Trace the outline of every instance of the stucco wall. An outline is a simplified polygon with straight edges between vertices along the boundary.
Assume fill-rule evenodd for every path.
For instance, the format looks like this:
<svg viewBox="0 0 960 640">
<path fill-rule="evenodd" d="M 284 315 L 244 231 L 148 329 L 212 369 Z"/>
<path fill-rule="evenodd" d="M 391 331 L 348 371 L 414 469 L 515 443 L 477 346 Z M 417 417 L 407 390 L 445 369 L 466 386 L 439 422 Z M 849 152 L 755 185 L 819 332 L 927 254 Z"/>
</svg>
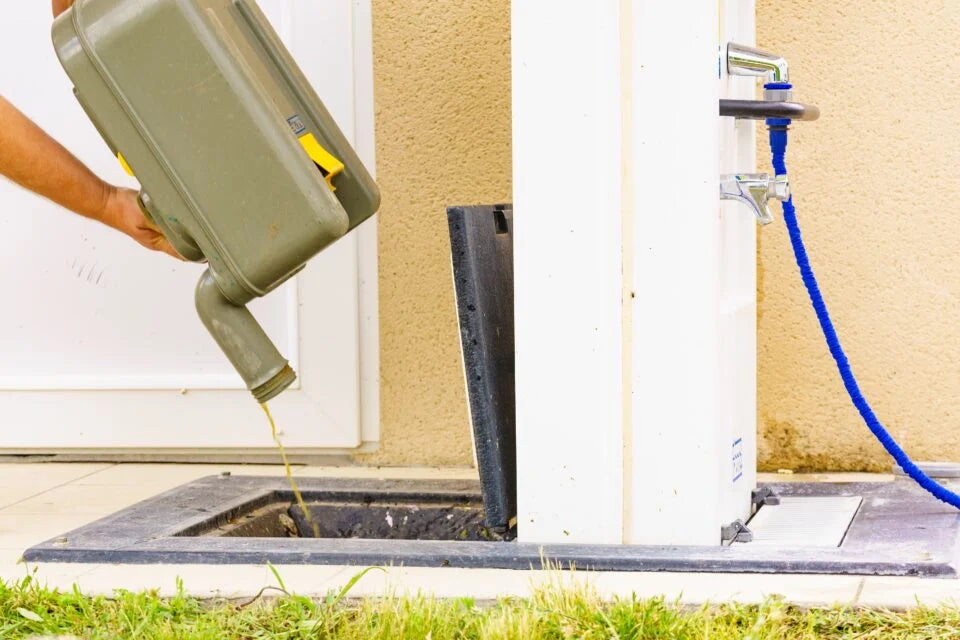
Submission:
<svg viewBox="0 0 960 640">
<path fill-rule="evenodd" d="M 859 0 L 855 2 L 757 0 L 758 44 L 787 56 L 798 97 L 821 106 L 822 120 L 795 126 L 788 157 L 802 228 L 821 287 L 864 392 L 893 435 L 917 459 L 959 459 L 960 455 L 960 214 L 960 85 L 955 80 L 960 69 L 960 4 L 941 0 Z M 759 404 L 761 464 L 768 468 L 889 469 L 890 463 L 847 400 L 798 277 L 783 225 L 779 222 L 760 232 Z"/>
<path fill-rule="evenodd" d="M 758 43 L 788 56 L 798 97 L 820 105 L 822 120 L 795 126 L 788 158 L 804 231 L 825 295 L 865 392 L 894 435 L 919 459 L 960 458 L 960 264 L 960 144 L 960 85 L 953 81 L 960 65 L 960 43 L 945 35 L 960 32 L 960 4 L 935 0 L 862 0 L 855 2 L 757 0 Z M 509 1 L 465 2 L 444 0 L 374 0 L 375 61 L 379 179 L 385 196 L 380 225 L 383 450 L 366 461 L 384 464 L 469 464 L 472 459 L 458 349 L 444 213 L 446 204 L 505 201 L 510 199 L 510 128 Z M 887 469 L 889 462 L 846 399 L 799 280 L 781 221 L 760 231 L 759 272 L 759 385 L 760 465 L 769 469 Z M 768 167 L 765 147 L 759 157 Z"/>
<path fill-rule="evenodd" d="M 440 464 L 467 465 L 473 463 L 456 322 L 445 207 L 452 204 L 509 202 L 511 192 L 510 21 L 509 0 L 466 2 L 451 0 L 373 0 L 378 178 L 384 198 L 379 222 L 381 341 L 381 451 L 363 461 L 380 464 Z"/>
</svg>

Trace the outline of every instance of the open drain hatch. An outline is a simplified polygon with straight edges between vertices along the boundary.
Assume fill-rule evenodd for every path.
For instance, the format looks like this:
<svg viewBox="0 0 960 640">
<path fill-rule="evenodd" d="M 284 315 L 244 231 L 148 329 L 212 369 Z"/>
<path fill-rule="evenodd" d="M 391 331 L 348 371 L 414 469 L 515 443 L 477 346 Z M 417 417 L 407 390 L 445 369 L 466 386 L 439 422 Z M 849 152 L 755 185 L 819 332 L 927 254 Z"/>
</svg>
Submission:
<svg viewBox="0 0 960 640">
<path fill-rule="evenodd" d="M 305 492 L 304 500 L 320 538 L 339 539 L 484 541 L 510 540 L 515 534 L 495 531 L 485 526 L 483 504 L 469 494 L 454 497 L 442 496 L 432 499 L 428 493 L 402 499 L 384 500 L 371 495 L 333 499 L 329 496 L 320 497 Z M 185 530 L 180 536 L 194 536 L 276 538 L 313 538 L 315 532 L 291 494 L 277 491 L 269 503 L 250 510 L 230 513 Z"/>
</svg>

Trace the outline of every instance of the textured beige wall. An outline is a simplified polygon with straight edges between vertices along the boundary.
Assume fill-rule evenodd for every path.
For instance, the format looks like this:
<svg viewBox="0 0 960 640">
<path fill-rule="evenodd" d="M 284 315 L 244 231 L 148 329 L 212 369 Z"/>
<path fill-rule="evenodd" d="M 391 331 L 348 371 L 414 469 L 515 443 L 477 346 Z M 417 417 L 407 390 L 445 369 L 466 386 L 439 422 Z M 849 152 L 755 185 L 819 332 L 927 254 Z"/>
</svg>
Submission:
<svg viewBox="0 0 960 640">
<path fill-rule="evenodd" d="M 799 98 L 819 104 L 824 114 L 819 122 L 796 125 L 788 157 L 805 236 L 833 316 L 865 392 L 891 431 L 917 459 L 960 458 L 960 192 L 960 41 L 960 3 L 945 1 L 860 0 L 854 2 L 757 0 L 758 43 L 787 55 Z M 444 212 L 445 205 L 510 200 L 509 1 L 373 0 L 379 180 L 385 197 L 380 224 L 383 450 L 366 461 L 383 464 L 469 464 L 472 460 L 459 356 Z M 847 400 L 797 275 L 783 224 L 762 229 L 759 256 L 759 382 L 760 464 L 765 468 L 822 469 L 886 469 L 890 464 Z M 767 166 L 768 152 L 761 150 L 761 166 Z"/>
<path fill-rule="evenodd" d="M 440 464 L 467 465 L 473 462 L 456 322 L 445 207 L 451 204 L 493 203 L 511 200 L 510 16 L 508 0 L 466 2 L 451 0 L 373 0 L 378 180 L 384 197 L 380 218 L 381 401 L 382 419 L 381 452 L 364 460 L 376 464 Z"/>
<path fill-rule="evenodd" d="M 798 97 L 821 106 L 821 121 L 796 125 L 787 156 L 800 217 L 814 269 L 865 395 L 893 435 L 917 459 L 960 459 L 960 107 L 960 40 L 960 3 L 943 0 L 858 0 L 854 2 L 757 0 L 758 44 L 787 56 Z M 797 274 L 784 227 L 780 222 L 762 230 L 760 255 L 759 382 L 760 460 L 765 468 L 888 469 L 891 464 L 847 400 Z M 768 164 L 767 150 L 759 156 Z"/>
</svg>

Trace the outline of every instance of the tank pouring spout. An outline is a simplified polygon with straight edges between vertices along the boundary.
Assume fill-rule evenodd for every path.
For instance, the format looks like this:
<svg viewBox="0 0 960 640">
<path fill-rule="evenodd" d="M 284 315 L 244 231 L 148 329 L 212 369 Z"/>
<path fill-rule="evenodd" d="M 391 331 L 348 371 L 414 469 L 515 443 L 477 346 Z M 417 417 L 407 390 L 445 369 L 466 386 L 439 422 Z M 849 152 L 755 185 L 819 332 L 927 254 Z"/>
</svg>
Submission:
<svg viewBox="0 0 960 640">
<path fill-rule="evenodd" d="M 209 268 L 201 277 L 196 290 L 195 300 L 198 313 L 205 326 L 238 372 L 257 401 L 264 404 L 281 393 L 296 380 L 296 374 L 253 316 L 246 307 L 234 304 L 223 295 Z"/>
</svg>

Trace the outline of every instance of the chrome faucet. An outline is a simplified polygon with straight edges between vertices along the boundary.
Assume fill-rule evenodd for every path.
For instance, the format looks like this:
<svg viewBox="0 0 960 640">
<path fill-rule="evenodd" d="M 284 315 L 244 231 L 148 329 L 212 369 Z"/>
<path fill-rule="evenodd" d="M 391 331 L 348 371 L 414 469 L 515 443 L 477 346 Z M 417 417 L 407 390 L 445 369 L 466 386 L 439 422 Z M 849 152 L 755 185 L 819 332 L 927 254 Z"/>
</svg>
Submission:
<svg viewBox="0 0 960 640">
<path fill-rule="evenodd" d="M 789 83 L 789 71 L 787 62 L 782 56 L 752 47 L 730 42 L 727 46 L 727 70 L 729 75 L 754 76 L 763 78 L 764 83 Z M 791 92 L 787 90 L 765 90 L 765 101 L 789 101 L 791 97 Z"/>
<path fill-rule="evenodd" d="M 720 200 L 735 200 L 747 205 L 755 214 L 760 224 L 765 225 L 774 221 L 769 209 L 768 200 L 775 199 L 782 201 L 788 200 L 790 196 L 788 176 L 780 176 L 772 177 L 767 174 L 739 174 L 721 176 L 720 183 Z"/>
<path fill-rule="evenodd" d="M 790 188 L 787 175 L 772 177 L 767 174 L 736 174 L 720 176 L 720 200 L 735 200 L 747 205 L 755 214 L 759 223 L 765 225 L 774 221 L 767 203 L 771 198 L 786 202 L 790 197 Z M 720 100 L 720 114 L 741 118 L 785 118 L 791 120 L 817 120 L 820 111 L 815 106 L 793 103 L 791 89 L 775 87 L 769 89 L 765 86 L 764 100 Z M 782 56 L 755 48 L 731 42 L 727 44 L 727 70 L 730 75 L 761 77 L 765 85 L 771 84 L 789 86 L 789 71 L 787 62 Z"/>
<path fill-rule="evenodd" d="M 789 119 L 793 121 L 813 121 L 819 118 L 820 113 L 817 106 L 793 102 L 793 93 L 790 89 L 782 88 L 768 89 L 764 86 L 764 100 L 744 100 L 720 99 L 719 115 L 741 119 L 757 119 L 778 118 Z M 760 77 L 765 85 L 772 83 L 783 84 L 789 83 L 789 70 L 787 62 L 782 56 L 748 46 L 730 42 L 726 48 L 726 61 L 728 75 Z"/>
<path fill-rule="evenodd" d="M 789 71 L 787 62 L 782 56 L 752 47 L 731 42 L 727 46 L 727 61 L 728 73 L 732 75 L 743 75 L 764 77 L 767 82 L 779 82 L 784 83 L 789 82 Z"/>
</svg>

